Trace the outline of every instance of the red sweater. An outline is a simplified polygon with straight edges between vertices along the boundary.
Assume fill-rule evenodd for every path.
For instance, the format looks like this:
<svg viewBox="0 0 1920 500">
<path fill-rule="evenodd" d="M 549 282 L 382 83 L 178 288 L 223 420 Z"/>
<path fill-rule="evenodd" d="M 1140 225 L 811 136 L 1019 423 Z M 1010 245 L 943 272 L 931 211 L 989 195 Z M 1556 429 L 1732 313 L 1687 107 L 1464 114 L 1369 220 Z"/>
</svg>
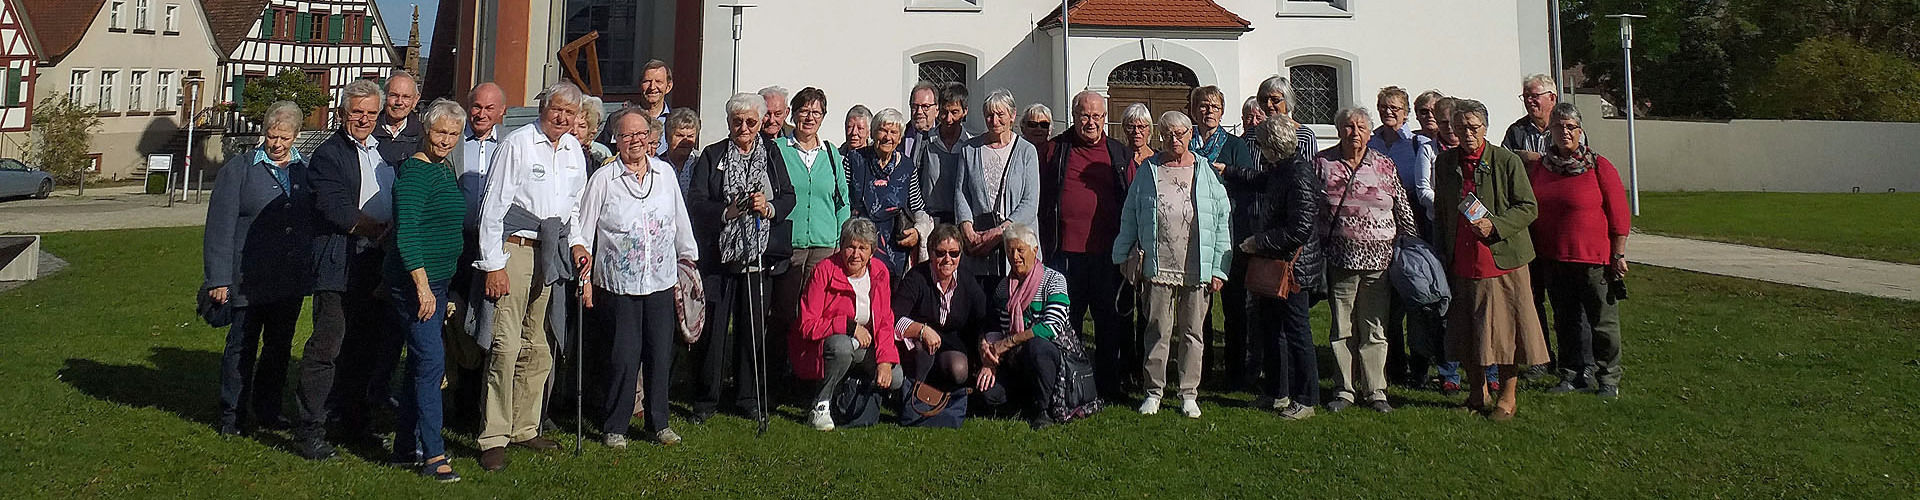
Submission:
<svg viewBox="0 0 1920 500">
<path fill-rule="evenodd" d="M 1611 259 L 1611 237 L 1629 234 L 1631 224 L 1631 213 L 1619 174 L 1607 159 L 1596 156 L 1596 166 L 1577 176 L 1566 176 L 1552 172 L 1538 161 L 1528 163 L 1528 176 L 1538 204 L 1538 217 L 1530 227 L 1538 258 L 1566 262 L 1599 265 L 1609 264 Z"/>
<path fill-rule="evenodd" d="M 1104 138 L 1090 145 L 1080 145 L 1077 136 L 1068 152 L 1066 169 L 1060 189 L 1059 224 L 1061 251 L 1076 253 L 1110 250 L 1119 231 L 1121 208 L 1125 201 L 1124 183 L 1116 179 Z"/>
<path fill-rule="evenodd" d="M 805 380 L 819 380 L 824 378 L 824 340 L 833 335 L 853 335 L 848 325 L 855 314 L 855 294 L 842 264 L 840 253 L 819 262 L 809 280 L 801 298 L 799 328 L 793 330 L 788 348 L 796 377 Z M 870 282 L 871 331 L 876 362 L 898 364 L 899 358 L 896 347 L 894 325 L 896 317 L 891 306 L 890 277 L 885 263 L 873 257 L 868 266 Z"/>
</svg>

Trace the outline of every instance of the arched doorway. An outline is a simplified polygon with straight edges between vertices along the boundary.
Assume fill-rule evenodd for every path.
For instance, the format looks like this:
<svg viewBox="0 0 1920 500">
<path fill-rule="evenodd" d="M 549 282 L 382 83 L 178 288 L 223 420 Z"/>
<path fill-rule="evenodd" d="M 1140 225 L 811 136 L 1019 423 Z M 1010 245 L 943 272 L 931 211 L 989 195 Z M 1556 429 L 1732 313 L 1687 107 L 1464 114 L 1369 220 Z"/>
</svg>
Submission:
<svg viewBox="0 0 1920 500">
<path fill-rule="evenodd" d="M 1192 70 L 1181 64 L 1163 60 L 1138 60 L 1117 66 L 1108 76 L 1108 82 L 1110 134 L 1116 137 L 1125 137 L 1120 123 L 1125 109 L 1135 103 L 1145 103 L 1155 118 L 1167 111 L 1185 111 L 1188 107 L 1188 96 L 1192 89 L 1198 86 L 1198 79 Z"/>
</svg>

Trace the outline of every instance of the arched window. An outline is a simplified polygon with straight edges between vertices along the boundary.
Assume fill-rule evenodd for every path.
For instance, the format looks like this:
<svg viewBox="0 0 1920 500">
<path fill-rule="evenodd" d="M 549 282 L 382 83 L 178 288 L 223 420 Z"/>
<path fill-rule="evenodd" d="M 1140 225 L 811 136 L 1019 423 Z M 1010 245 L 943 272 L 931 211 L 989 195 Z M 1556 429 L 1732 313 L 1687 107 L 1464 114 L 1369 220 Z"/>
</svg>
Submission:
<svg viewBox="0 0 1920 500">
<path fill-rule="evenodd" d="M 1295 94 L 1294 102 L 1290 103 L 1289 110 L 1292 116 L 1301 123 L 1314 124 L 1331 124 L 1335 113 L 1342 101 L 1340 93 L 1340 74 L 1337 68 L 1331 66 L 1318 64 L 1302 64 L 1289 67 L 1289 74 L 1291 85 Z"/>
<path fill-rule="evenodd" d="M 1193 88 L 1198 86 L 1197 77 L 1191 69 L 1177 63 L 1160 60 L 1138 60 L 1121 65 L 1110 72 L 1108 86 L 1161 87 Z"/>
<path fill-rule="evenodd" d="M 969 73 L 965 63 L 949 60 L 930 60 L 918 63 L 918 76 L 920 80 L 941 84 L 956 82 L 965 84 Z"/>
</svg>

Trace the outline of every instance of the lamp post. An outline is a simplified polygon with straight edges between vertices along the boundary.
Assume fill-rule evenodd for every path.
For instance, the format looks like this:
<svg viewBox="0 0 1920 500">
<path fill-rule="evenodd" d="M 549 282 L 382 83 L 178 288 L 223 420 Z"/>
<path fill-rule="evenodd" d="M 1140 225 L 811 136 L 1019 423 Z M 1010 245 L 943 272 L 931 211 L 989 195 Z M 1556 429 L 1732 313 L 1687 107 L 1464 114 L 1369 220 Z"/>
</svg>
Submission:
<svg viewBox="0 0 1920 500">
<path fill-rule="evenodd" d="M 1072 69 L 1070 64 L 1069 53 L 1071 41 L 1070 28 L 1070 20 L 1071 0 L 1062 0 L 1062 47 L 1063 83 L 1063 97 L 1066 101 L 1062 109 L 1067 109 L 1071 113 L 1073 94 L 1071 81 Z"/>
<path fill-rule="evenodd" d="M 732 43 L 732 53 L 731 90 L 730 95 L 739 91 L 740 42 L 742 38 L 744 23 L 743 13 L 745 9 L 757 7 L 757 5 L 749 4 L 720 4 L 719 8 L 731 9 Z"/>
<path fill-rule="evenodd" d="M 187 77 L 184 81 L 188 88 L 189 96 L 186 105 L 188 112 L 188 130 L 186 144 L 186 149 L 183 155 L 183 169 L 178 173 L 180 177 L 179 182 L 183 189 L 181 201 L 187 201 L 187 193 L 192 192 L 194 188 L 186 188 L 186 182 L 191 179 L 192 169 L 191 160 L 193 156 L 193 143 L 195 127 L 199 115 L 198 110 L 198 90 L 204 79 L 199 77 Z M 169 206 L 171 203 L 171 195 L 169 195 Z M 173 184 L 170 179 L 169 185 Z"/>
<path fill-rule="evenodd" d="M 1618 19 L 1620 23 L 1620 40 L 1623 56 L 1627 126 L 1628 132 L 1628 160 L 1630 205 L 1634 216 L 1640 215 L 1640 201 L 1637 171 L 1636 103 L 1633 90 L 1632 49 L 1633 36 L 1632 21 L 1646 16 L 1635 14 L 1617 14 L 1606 16 Z"/>
<path fill-rule="evenodd" d="M 1572 95 L 1571 87 L 1564 77 L 1564 71 L 1565 63 L 1563 57 L 1561 10 L 1559 0 L 1549 0 L 1550 11 L 1552 60 L 1553 65 L 1551 75 L 1556 83 L 1556 91 L 1561 95 Z"/>
</svg>

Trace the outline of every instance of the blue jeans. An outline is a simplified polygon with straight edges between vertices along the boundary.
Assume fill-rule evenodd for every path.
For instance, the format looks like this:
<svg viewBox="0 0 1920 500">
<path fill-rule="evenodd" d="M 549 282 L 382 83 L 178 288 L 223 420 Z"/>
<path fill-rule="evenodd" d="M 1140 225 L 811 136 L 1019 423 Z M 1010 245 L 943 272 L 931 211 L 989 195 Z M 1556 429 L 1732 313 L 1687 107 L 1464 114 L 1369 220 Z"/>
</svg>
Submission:
<svg viewBox="0 0 1920 500">
<path fill-rule="evenodd" d="M 424 322 L 418 320 L 419 299 L 415 288 L 410 280 L 404 284 L 391 286 L 394 321 L 398 322 L 405 336 L 407 383 L 403 385 L 394 442 L 395 455 L 401 455 L 416 451 L 425 459 L 446 454 L 441 431 L 443 426 L 441 383 L 445 370 L 445 355 L 442 333 L 446 315 L 447 280 L 429 283 L 436 305 L 432 317 Z"/>
</svg>

